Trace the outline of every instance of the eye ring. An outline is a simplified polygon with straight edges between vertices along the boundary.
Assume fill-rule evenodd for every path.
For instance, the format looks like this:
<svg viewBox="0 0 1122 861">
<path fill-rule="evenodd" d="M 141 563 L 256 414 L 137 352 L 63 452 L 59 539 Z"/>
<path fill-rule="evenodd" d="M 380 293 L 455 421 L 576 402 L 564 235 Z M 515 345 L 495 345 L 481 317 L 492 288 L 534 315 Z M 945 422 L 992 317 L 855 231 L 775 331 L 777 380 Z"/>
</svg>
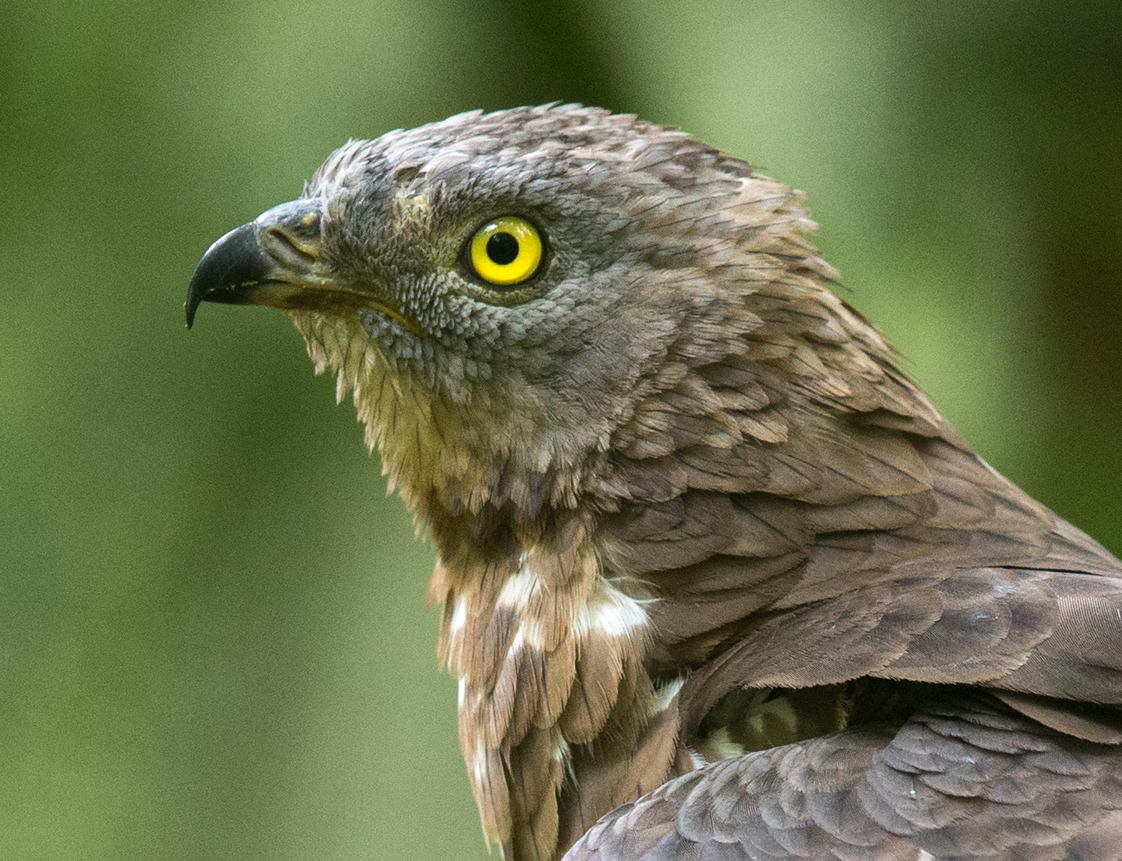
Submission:
<svg viewBox="0 0 1122 861">
<path fill-rule="evenodd" d="M 538 230 L 528 220 L 515 216 L 502 216 L 488 222 L 477 230 L 470 240 L 467 257 L 471 267 L 477 276 L 489 284 L 505 287 L 524 283 L 537 272 L 544 256 L 544 241 Z"/>
</svg>

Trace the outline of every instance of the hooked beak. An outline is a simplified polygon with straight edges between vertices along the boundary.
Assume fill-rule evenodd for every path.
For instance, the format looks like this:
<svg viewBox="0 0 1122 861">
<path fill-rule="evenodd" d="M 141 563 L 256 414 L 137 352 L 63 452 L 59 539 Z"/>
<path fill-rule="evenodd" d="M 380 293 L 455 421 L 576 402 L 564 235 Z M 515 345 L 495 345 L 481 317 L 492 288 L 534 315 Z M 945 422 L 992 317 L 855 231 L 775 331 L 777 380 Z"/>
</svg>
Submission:
<svg viewBox="0 0 1122 861">
<path fill-rule="evenodd" d="M 286 309 L 318 307 L 341 290 L 319 256 L 322 212 L 318 201 L 300 199 L 271 208 L 253 221 L 229 232 L 214 243 L 203 256 L 190 283 L 185 304 L 187 325 L 190 329 L 199 305 L 204 301 L 232 304 L 257 304 Z"/>
<path fill-rule="evenodd" d="M 417 336 L 422 334 L 417 322 L 404 315 L 390 300 L 346 286 L 337 280 L 332 268 L 321 259 L 323 210 L 320 201 L 302 198 L 269 209 L 252 222 L 232 230 L 214 243 L 203 256 L 190 283 L 185 304 L 187 327 L 191 327 L 199 305 L 205 301 L 232 304 L 264 305 L 286 310 L 310 310 L 339 314 L 351 313 L 362 308 L 372 309 L 396 321 Z"/>
</svg>

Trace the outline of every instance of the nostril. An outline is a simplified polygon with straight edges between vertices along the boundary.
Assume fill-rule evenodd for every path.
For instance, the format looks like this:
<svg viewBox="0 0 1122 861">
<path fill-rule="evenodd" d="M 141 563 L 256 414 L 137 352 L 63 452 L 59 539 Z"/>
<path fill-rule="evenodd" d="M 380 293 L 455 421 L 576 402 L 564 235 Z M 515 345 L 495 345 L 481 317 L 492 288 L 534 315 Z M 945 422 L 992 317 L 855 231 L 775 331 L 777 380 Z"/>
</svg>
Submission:
<svg viewBox="0 0 1122 861">
<path fill-rule="evenodd" d="M 291 263 L 294 258 L 306 264 L 314 262 L 318 259 L 318 242 L 301 241 L 279 226 L 270 226 L 266 231 L 267 242 L 266 246 L 271 254 L 281 260 L 287 259 Z"/>
</svg>

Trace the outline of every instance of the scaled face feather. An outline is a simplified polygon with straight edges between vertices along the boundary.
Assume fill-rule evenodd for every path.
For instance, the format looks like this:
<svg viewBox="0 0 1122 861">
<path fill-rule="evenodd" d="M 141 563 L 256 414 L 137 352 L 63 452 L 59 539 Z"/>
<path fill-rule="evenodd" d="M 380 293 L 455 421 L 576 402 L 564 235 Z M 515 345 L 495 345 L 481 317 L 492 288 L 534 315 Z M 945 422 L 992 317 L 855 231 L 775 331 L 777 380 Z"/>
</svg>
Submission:
<svg viewBox="0 0 1122 861">
<path fill-rule="evenodd" d="M 652 412 L 659 410 L 667 374 L 722 354 L 742 352 L 743 336 L 764 326 L 744 297 L 779 275 L 788 282 L 781 286 L 807 305 L 826 304 L 815 323 L 840 341 L 856 330 L 880 352 L 888 349 L 879 336 L 819 285 L 834 274 L 800 235 L 812 228 L 793 193 L 769 180 L 752 177 L 750 167 L 674 131 L 589 109 L 549 108 L 485 115 L 473 113 L 373 141 L 351 142 L 327 160 L 305 192 L 323 205 L 321 258 L 339 282 L 379 302 L 341 319 L 314 311 L 293 314 L 319 367 L 331 366 L 340 372 L 340 391 L 356 388 L 360 415 L 384 448 L 385 466 L 410 499 L 418 488 L 435 484 L 449 506 L 513 503 L 533 516 L 547 502 L 572 504 L 583 494 L 614 438 L 622 434 L 655 451 L 667 430 L 655 412 L 634 423 L 648 395 Z M 543 270 L 526 289 L 497 290 L 472 278 L 461 263 L 464 244 L 481 223 L 508 212 L 528 218 L 544 232 L 549 246 Z M 695 391 L 684 396 L 709 399 L 698 404 L 727 445 L 745 438 L 735 418 L 722 415 L 714 394 Z M 387 435 L 384 428 L 399 421 L 414 432 Z M 790 255 L 805 259 L 791 268 Z M 832 392 L 849 391 L 840 381 Z"/>
<path fill-rule="evenodd" d="M 188 321 L 202 300 L 273 305 L 292 314 L 318 370 L 337 371 L 339 398 L 350 392 L 391 481 L 432 536 L 439 556 L 429 595 L 443 610 L 440 654 L 457 680 L 461 746 L 487 838 L 511 861 L 805 858 L 1118 859 L 1122 825 L 1122 562 L 985 465 L 898 367 L 888 341 L 829 288 L 839 277 L 811 245 L 802 195 L 680 132 L 599 110 L 568 105 L 471 114 L 346 145 L 330 156 L 299 197 L 215 242 L 190 285 Z"/>
</svg>

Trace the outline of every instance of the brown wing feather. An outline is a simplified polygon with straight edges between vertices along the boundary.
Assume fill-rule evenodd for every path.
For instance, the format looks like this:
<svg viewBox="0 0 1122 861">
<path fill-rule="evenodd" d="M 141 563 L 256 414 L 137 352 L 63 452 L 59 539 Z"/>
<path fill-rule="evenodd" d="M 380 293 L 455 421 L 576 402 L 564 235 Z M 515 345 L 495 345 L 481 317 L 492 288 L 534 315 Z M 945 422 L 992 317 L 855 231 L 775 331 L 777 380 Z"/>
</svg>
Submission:
<svg viewBox="0 0 1122 861">
<path fill-rule="evenodd" d="M 1122 831 L 1122 802 L 1122 749 L 1060 735 L 979 695 L 957 695 L 943 690 L 937 700 L 921 707 L 901 725 L 872 725 L 715 763 L 679 778 L 603 818 L 565 857 L 566 861 L 663 861 L 688 858 L 744 861 L 751 859 L 901 859 L 985 857 L 996 860 L 1073 858 L 1096 861 L 1118 858 Z"/>
<path fill-rule="evenodd" d="M 735 686 L 802 686 L 832 683 L 867 675 L 937 682 L 986 683 L 1028 693 L 1118 703 L 1122 675 L 1122 563 L 997 474 L 973 454 L 886 356 L 886 347 L 840 302 L 822 291 L 797 294 L 788 286 L 747 296 L 749 307 L 769 325 L 744 337 L 747 342 L 767 331 L 771 346 L 783 345 L 770 362 L 745 363 L 742 356 L 726 356 L 692 368 L 714 395 L 695 385 L 689 402 L 695 414 L 714 409 L 743 416 L 772 411 L 787 430 L 782 440 L 703 444 L 696 438 L 653 459 L 615 457 L 613 481 L 628 488 L 624 502 L 601 518 L 596 538 L 608 573 L 639 579 L 657 600 L 649 608 L 666 675 L 694 669 L 708 680 L 690 689 L 709 705 Z M 813 329 L 825 315 L 849 334 L 837 341 Z M 655 472 L 672 484 L 662 483 L 658 499 L 643 498 Z M 674 409 L 661 417 L 667 439 L 674 439 Z M 745 386 L 747 398 L 721 397 L 728 386 Z M 772 384 L 772 371 L 789 383 L 786 388 Z M 719 655 L 719 665 L 698 666 Z M 795 304 L 772 302 L 780 294 Z"/>
<path fill-rule="evenodd" d="M 684 401 L 680 380 L 664 397 L 655 392 L 634 446 L 612 457 L 611 486 L 620 489 L 600 519 L 597 542 L 607 572 L 641 584 L 650 596 L 655 673 L 688 676 L 680 695 L 682 750 L 689 750 L 706 715 L 734 689 L 833 685 L 861 678 L 993 687 L 1004 704 L 933 706 L 891 732 L 858 724 L 839 734 L 700 768 L 603 821 L 567 856 L 574 859 L 911 858 L 939 857 L 1063 858 L 1062 844 L 1107 859 L 1111 833 L 1122 840 L 1115 816 L 1091 822 L 1122 803 L 1119 786 L 1122 685 L 1122 563 L 981 462 L 891 361 L 888 347 L 853 310 L 828 294 L 784 281 L 760 287 L 745 302 L 765 325 L 744 335 L 744 354 L 681 358 L 700 383 Z M 733 415 L 741 439 L 702 438 L 702 429 L 730 424 L 702 420 L 707 409 Z M 658 456 L 643 457 L 642 435 L 657 427 Z M 690 405 L 690 419 L 677 431 L 675 411 L 657 404 Z M 734 828 L 721 818 L 741 815 Z"/>
</svg>

